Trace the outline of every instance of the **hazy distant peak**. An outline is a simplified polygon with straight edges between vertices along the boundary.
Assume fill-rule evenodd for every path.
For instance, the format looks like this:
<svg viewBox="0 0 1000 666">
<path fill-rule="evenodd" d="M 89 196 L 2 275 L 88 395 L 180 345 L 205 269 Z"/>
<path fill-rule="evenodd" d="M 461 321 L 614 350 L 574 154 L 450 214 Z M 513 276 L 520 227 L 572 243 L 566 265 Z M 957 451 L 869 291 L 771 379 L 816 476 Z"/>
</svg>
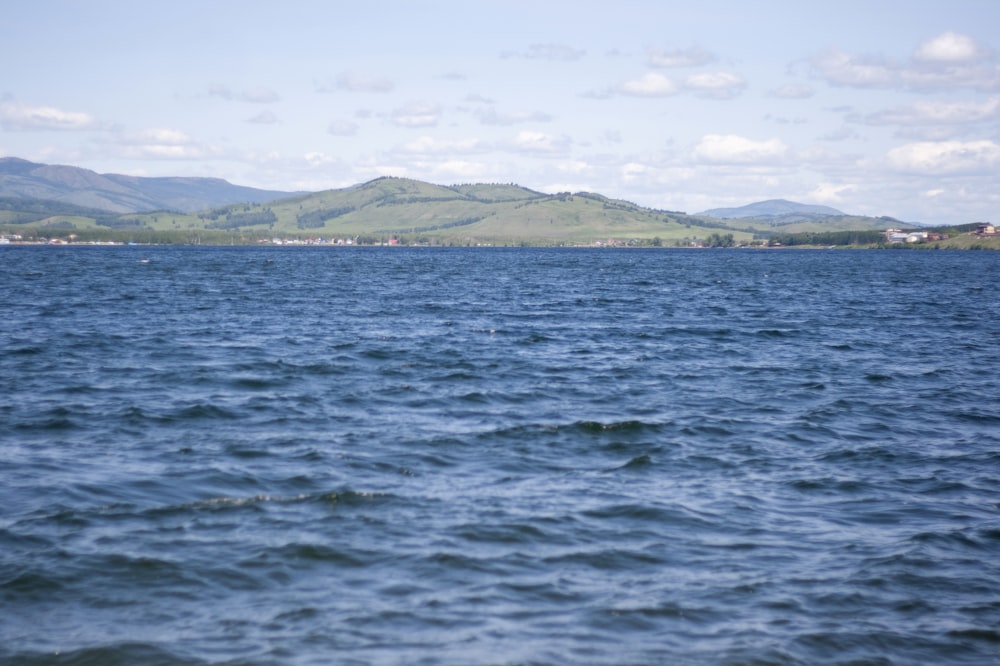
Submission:
<svg viewBox="0 0 1000 666">
<path fill-rule="evenodd" d="M 117 213 L 163 210 L 193 211 L 237 203 L 258 203 L 291 196 L 296 193 L 265 190 L 235 185 L 218 178 L 186 177 L 143 177 L 114 174 L 99 174 L 91 170 L 73 166 L 40 164 L 14 157 L 2 157 L 0 161 L 0 196 L 28 199 L 44 199 Z"/>
<path fill-rule="evenodd" d="M 792 214 L 841 216 L 846 214 L 841 211 L 828 206 L 799 203 L 782 199 L 773 199 L 753 203 L 733 208 L 719 208 L 703 211 L 699 215 L 725 219 L 736 218 L 776 216 Z"/>
</svg>

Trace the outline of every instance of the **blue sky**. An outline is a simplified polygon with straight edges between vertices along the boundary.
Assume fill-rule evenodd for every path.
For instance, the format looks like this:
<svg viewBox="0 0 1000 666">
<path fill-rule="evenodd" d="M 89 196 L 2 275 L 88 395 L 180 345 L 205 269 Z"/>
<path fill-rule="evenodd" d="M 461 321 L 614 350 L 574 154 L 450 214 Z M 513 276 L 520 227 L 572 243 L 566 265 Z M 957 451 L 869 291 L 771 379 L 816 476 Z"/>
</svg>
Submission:
<svg viewBox="0 0 1000 666">
<path fill-rule="evenodd" d="M 438 183 L 511 182 L 548 192 L 588 190 L 658 208 L 692 212 L 774 198 L 830 205 L 848 212 L 936 223 L 1000 220 L 1000 3 L 995 0 L 699 1 L 437 2 L 202 1 L 140 2 L 35 0 L 10 4 L 0 11 L 0 155 L 86 167 L 104 174 L 217 176 L 242 185 L 284 190 L 318 190 L 348 186 L 383 175 L 400 175 Z"/>
</svg>

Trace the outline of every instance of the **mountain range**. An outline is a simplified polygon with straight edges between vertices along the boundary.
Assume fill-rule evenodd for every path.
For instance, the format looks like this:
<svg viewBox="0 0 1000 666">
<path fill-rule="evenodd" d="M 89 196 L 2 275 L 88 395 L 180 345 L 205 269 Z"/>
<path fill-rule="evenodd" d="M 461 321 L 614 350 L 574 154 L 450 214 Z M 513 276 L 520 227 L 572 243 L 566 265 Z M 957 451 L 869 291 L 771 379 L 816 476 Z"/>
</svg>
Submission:
<svg viewBox="0 0 1000 666">
<path fill-rule="evenodd" d="M 586 244 L 633 244 L 687 246 L 744 244 L 756 241 L 794 234 L 848 233 L 844 242 L 860 243 L 879 238 L 886 228 L 899 225 L 898 220 L 844 214 L 836 209 L 781 200 L 764 201 L 737 208 L 713 209 L 697 215 L 651 208 L 589 192 L 546 194 L 511 183 L 439 185 L 406 178 L 384 177 L 342 189 L 300 193 L 241 187 L 220 179 L 191 177 L 149 178 L 99 173 L 71 166 L 40 164 L 9 156 L 0 161 L 0 232 L 17 235 L 32 229 L 40 235 L 62 234 L 91 239 L 114 238 L 157 243 L 250 243 L 273 238 L 328 239 L 366 243 L 387 242 L 394 238 L 408 243 L 581 245 Z M 832 243 L 838 239 L 814 238 L 815 243 Z"/>
<path fill-rule="evenodd" d="M 14 157 L 0 158 L 0 197 L 50 200 L 119 214 L 161 210 L 190 212 L 237 203 L 259 203 L 297 194 L 293 192 L 272 191 L 234 185 L 222 179 L 193 177 L 141 177 L 113 174 L 99 174 L 90 170 L 72 166 L 40 164 Z"/>
<path fill-rule="evenodd" d="M 804 204 L 781 199 L 774 199 L 754 203 L 734 208 L 718 208 L 704 211 L 698 215 L 724 219 L 749 218 L 768 218 L 783 217 L 791 215 L 808 216 L 842 216 L 847 214 L 829 206 Z"/>
</svg>

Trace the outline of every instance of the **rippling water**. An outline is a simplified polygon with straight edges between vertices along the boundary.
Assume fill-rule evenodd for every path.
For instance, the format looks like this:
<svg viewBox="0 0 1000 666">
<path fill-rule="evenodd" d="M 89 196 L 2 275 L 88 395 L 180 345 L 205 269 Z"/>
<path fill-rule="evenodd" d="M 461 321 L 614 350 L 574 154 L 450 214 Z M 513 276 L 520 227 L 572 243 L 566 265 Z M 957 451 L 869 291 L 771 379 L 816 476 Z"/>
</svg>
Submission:
<svg viewBox="0 0 1000 666">
<path fill-rule="evenodd" d="M 997 294 L 1000 253 L 799 251 L 635 251 L 456 249 L 12 248 L 0 250 L 0 359 L 0 661 L 19 664 L 303 664 L 1000 663 L 1000 298 Z"/>
</svg>

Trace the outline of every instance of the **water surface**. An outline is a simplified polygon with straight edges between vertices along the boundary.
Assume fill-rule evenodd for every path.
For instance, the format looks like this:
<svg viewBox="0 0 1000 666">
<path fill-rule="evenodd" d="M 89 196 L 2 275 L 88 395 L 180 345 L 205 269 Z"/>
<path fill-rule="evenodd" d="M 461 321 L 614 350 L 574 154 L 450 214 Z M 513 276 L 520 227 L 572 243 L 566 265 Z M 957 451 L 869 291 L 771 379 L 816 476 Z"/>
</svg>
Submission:
<svg viewBox="0 0 1000 666">
<path fill-rule="evenodd" d="M 997 253 L 873 251 L 657 251 L 383 248 L 9 248 L 0 251 L 4 306 L 0 320 L 0 661 L 21 664 L 629 664 L 997 663 L 1000 652 L 1000 307 Z"/>
</svg>

